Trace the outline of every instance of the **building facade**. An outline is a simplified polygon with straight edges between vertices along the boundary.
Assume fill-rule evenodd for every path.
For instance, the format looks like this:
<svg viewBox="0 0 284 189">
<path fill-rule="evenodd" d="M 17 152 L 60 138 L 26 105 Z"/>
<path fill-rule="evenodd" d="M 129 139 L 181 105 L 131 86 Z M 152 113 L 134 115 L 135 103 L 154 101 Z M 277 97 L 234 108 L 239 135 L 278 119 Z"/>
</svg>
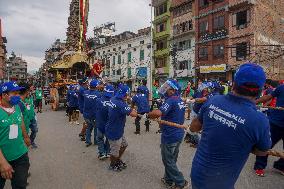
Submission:
<svg viewBox="0 0 284 189">
<path fill-rule="evenodd" d="M 283 66 L 284 58 L 284 0 L 273 1 L 257 0 L 245 0 L 241 1 L 235 0 L 229 0 L 229 31 L 230 35 L 229 44 L 231 51 L 229 54 L 229 60 L 230 70 L 233 74 L 238 66 L 245 61 L 252 61 L 256 62 L 264 67 L 268 78 L 273 79 L 284 79 L 284 64 Z"/>
<path fill-rule="evenodd" d="M 152 5 L 154 8 L 153 32 L 154 54 L 154 64 L 153 79 L 157 82 L 162 83 L 169 77 L 170 69 L 170 34 L 171 36 L 170 12 L 171 0 L 152 0 Z"/>
<path fill-rule="evenodd" d="M 105 77 L 108 81 L 113 82 L 124 82 L 128 84 L 134 91 L 141 80 L 147 80 L 147 73 L 150 65 L 151 57 L 150 58 L 151 50 L 151 39 L 150 28 L 146 28 L 138 31 L 138 33 L 128 32 L 128 31 L 112 37 L 107 43 L 99 45 L 94 47 L 92 54 L 93 57 L 88 60 L 92 61 L 89 63 L 95 63 L 100 60 L 105 66 L 103 73 L 103 77 Z"/>
<path fill-rule="evenodd" d="M 196 17 L 195 15 L 195 23 L 197 31 L 195 37 L 196 35 L 196 51 L 195 60 L 197 75 L 198 79 L 212 79 L 227 80 L 229 76 L 227 74 L 228 51 L 229 35 L 228 31 L 229 25 L 229 15 L 228 8 L 229 0 L 199 0 L 195 2 Z"/>
<path fill-rule="evenodd" d="M 22 81 L 26 81 L 27 79 L 27 62 L 20 57 L 17 57 L 13 51 L 11 54 L 11 55 L 7 61 L 7 80 Z"/>
<path fill-rule="evenodd" d="M 195 63 L 195 42 L 194 7 L 194 1 L 190 0 L 173 0 L 171 3 L 170 13 L 171 11 L 171 42 L 176 50 L 175 54 L 171 53 L 170 62 L 171 67 L 169 76 L 177 78 L 177 79 L 182 86 L 182 88 L 186 88 L 188 81 L 194 81 L 195 75 L 195 69 L 194 71 Z M 171 51 L 173 52 L 174 50 L 172 47 Z"/>
<path fill-rule="evenodd" d="M 2 30 L 1 17 L 0 19 L 0 82 L 3 82 L 5 78 L 5 74 L 6 62 L 5 64 L 6 60 L 6 56 L 7 52 L 6 47 L 7 40 L 6 37 L 2 36 Z"/>
</svg>

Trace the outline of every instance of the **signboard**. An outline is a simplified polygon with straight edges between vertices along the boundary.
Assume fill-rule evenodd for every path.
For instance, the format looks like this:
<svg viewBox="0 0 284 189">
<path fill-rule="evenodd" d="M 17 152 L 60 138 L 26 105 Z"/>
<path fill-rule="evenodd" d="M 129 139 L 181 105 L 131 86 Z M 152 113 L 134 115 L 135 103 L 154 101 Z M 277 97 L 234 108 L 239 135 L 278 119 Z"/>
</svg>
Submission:
<svg viewBox="0 0 284 189">
<path fill-rule="evenodd" d="M 226 72 L 226 64 L 220 64 L 220 65 L 204 66 L 200 66 L 200 73 L 213 73 Z"/>
</svg>

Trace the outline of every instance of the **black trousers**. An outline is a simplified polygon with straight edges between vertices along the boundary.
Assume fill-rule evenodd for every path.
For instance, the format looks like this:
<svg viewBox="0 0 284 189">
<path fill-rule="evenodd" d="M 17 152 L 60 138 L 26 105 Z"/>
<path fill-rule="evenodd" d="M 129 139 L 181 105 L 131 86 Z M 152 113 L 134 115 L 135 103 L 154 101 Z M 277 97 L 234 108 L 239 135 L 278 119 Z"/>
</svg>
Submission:
<svg viewBox="0 0 284 189">
<path fill-rule="evenodd" d="M 28 172 L 30 165 L 29 160 L 28 153 L 25 154 L 19 158 L 8 163 L 12 166 L 12 167 L 15 172 L 13 174 L 13 178 L 12 176 L 11 183 L 12 189 L 26 189 L 27 185 Z M 5 185 L 6 179 L 3 179 L 1 176 L 0 181 L 0 189 L 3 189 Z"/>
<path fill-rule="evenodd" d="M 135 120 L 136 129 L 136 133 L 137 131 L 139 134 L 140 130 L 140 125 L 141 117 L 137 116 Z M 149 131 L 150 121 L 148 119 L 145 121 L 146 131 Z"/>
</svg>

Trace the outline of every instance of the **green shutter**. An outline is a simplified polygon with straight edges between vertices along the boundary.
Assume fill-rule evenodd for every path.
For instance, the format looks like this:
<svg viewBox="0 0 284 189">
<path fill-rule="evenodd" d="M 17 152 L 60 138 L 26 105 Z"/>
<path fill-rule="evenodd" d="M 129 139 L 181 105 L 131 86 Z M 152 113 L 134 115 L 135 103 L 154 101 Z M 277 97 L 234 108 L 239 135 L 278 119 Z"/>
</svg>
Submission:
<svg viewBox="0 0 284 189">
<path fill-rule="evenodd" d="M 115 56 L 113 56 L 113 65 L 115 65 Z"/>
<path fill-rule="evenodd" d="M 128 63 L 130 63 L 132 58 L 132 55 L 130 51 L 128 54 Z"/>
<path fill-rule="evenodd" d="M 140 61 L 143 61 L 144 59 L 144 50 L 140 50 Z"/>
<path fill-rule="evenodd" d="M 128 68 L 128 72 L 127 75 L 128 73 L 128 78 L 132 77 L 131 76 L 131 68 Z"/>
<path fill-rule="evenodd" d="M 118 64 L 121 64 L 121 55 L 118 55 Z"/>
</svg>

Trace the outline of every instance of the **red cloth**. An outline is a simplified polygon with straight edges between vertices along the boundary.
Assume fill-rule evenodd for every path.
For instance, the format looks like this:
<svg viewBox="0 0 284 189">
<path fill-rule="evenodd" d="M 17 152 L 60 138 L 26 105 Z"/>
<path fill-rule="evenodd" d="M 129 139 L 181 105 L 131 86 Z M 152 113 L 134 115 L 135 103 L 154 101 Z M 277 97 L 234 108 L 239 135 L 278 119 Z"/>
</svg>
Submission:
<svg viewBox="0 0 284 189">
<path fill-rule="evenodd" d="M 96 71 L 98 75 L 99 76 L 102 72 L 104 69 L 103 70 L 104 67 L 99 63 L 95 63 L 93 66 L 93 72 L 91 73 L 95 74 L 94 71 Z"/>
</svg>

